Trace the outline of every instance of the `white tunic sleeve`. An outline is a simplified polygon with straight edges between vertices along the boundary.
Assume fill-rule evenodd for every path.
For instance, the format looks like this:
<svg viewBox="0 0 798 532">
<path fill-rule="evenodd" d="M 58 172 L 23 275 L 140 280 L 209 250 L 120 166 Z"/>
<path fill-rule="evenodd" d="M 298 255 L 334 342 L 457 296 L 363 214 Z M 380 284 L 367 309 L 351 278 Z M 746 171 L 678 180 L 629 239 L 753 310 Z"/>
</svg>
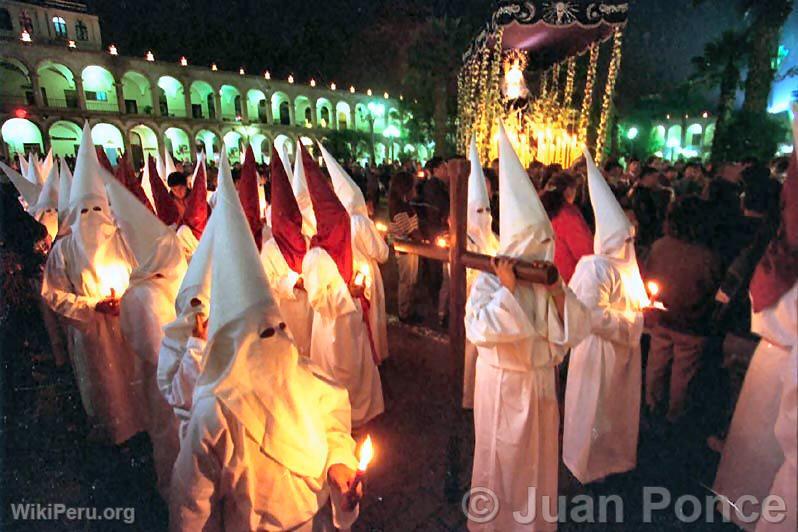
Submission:
<svg viewBox="0 0 798 532">
<path fill-rule="evenodd" d="M 569 285 L 579 300 L 585 307 L 590 316 L 590 322 L 592 333 L 608 341 L 627 346 L 638 343 L 643 327 L 643 318 L 642 313 L 632 311 L 626 312 L 611 308 L 611 302 L 614 281 L 610 272 L 595 261 L 587 261 L 583 260 L 578 263 L 574 274 Z"/>
<path fill-rule="evenodd" d="M 47 259 L 43 280 L 41 293 L 46 303 L 57 313 L 69 319 L 79 323 L 90 322 L 95 316 L 94 308 L 101 298 L 77 295 L 75 289 L 67 274 L 67 267 L 63 249 L 62 240 L 53 247 Z"/>
<path fill-rule="evenodd" d="M 362 255 L 380 263 L 385 263 L 389 255 L 389 249 L 387 244 L 383 238 L 376 229 L 371 221 L 361 216 L 353 216 L 351 220 L 352 239 L 354 248 Z"/>
<path fill-rule="evenodd" d="M 300 276 L 289 267 L 274 240 L 269 240 L 263 247 L 261 254 L 261 261 L 271 288 L 278 299 L 285 300 L 296 300 L 295 290 L 295 286 Z"/>
<path fill-rule="evenodd" d="M 202 356 L 205 348 L 206 342 L 200 338 L 190 337 L 183 351 L 168 338 L 164 338 L 159 355 L 158 366 L 158 381 L 159 387 L 166 400 L 175 411 L 183 411 L 186 415 L 191 411 L 193 392 L 202 367 Z"/>
<path fill-rule="evenodd" d="M 512 293 L 506 288 L 500 285 L 498 279 L 494 276 L 484 273 L 478 277 L 473 286 L 466 307 L 465 323 L 467 338 L 474 344 L 478 346 L 492 347 L 496 344 L 516 342 L 527 339 L 533 335 L 534 329 L 528 317 Z"/>
<path fill-rule="evenodd" d="M 333 465 L 342 464 L 353 470 L 357 469 L 358 464 L 355 458 L 355 448 L 354 441 L 351 436 L 351 411 L 346 390 L 335 390 L 341 393 L 330 394 L 335 403 L 327 415 L 327 433 L 328 457 L 325 472 Z M 342 496 L 335 489 L 330 488 L 333 514 L 333 523 L 337 529 L 350 529 L 359 515 L 359 506 L 348 512 L 344 511 L 342 507 L 344 501 Z"/>
</svg>

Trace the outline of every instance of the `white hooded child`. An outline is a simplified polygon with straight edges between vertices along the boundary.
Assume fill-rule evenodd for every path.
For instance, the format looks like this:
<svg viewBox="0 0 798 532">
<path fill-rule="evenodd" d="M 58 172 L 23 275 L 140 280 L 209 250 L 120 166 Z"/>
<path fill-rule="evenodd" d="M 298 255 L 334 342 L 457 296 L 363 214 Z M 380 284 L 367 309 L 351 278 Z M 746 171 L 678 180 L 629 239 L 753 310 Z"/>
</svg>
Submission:
<svg viewBox="0 0 798 532">
<path fill-rule="evenodd" d="M 640 344 L 644 323 L 643 309 L 650 304 L 639 269 L 634 248 L 634 229 L 589 153 L 585 150 L 589 193 L 596 221 L 593 255 L 583 257 L 577 265 L 569 286 L 590 313 L 591 334 L 573 349 L 570 358 L 565 399 L 563 450 L 564 463 L 582 484 L 634 469 L 636 464 L 640 409 L 641 371 L 641 351 Z"/>
<path fill-rule="evenodd" d="M 140 376 L 137 371 L 135 355 L 122 336 L 119 319 L 119 297 L 126 287 L 135 261 L 121 233 L 112 220 L 101 173 L 105 171 L 100 167 L 87 123 L 84 127 L 77 158 L 74 180 L 71 186 L 68 217 L 71 221 L 71 231 L 57 240 L 48 257 L 41 294 L 49 306 L 66 319 L 71 329 L 70 355 L 82 401 L 93 427 L 91 436 L 96 439 L 107 439 L 116 444 L 122 443 L 145 428 L 141 410 L 143 402 Z"/>
<path fill-rule="evenodd" d="M 124 338 L 138 356 L 145 397 L 147 429 L 152 445 L 159 492 L 164 499 L 168 498 L 171 470 L 179 448 L 178 423 L 158 387 L 156 375 L 164 325 L 175 319 L 174 301 L 187 267 L 174 232 L 166 226 L 114 177 L 105 173 L 106 188 L 115 220 L 136 260 L 136 265 L 130 276 L 130 283 L 120 301 L 120 324 Z"/>
<path fill-rule="evenodd" d="M 305 357 L 300 357 L 285 328 L 262 269 L 254 242 L 229 173 L 220 172 L 219 192 L 211 223 L 220 224 L 213 229 L 210 318 L 204 365 L 195 390 L 191 417 L 173 473 L 170 503 L 170 525 L 172 530 L 294 530 L 347 529 L 356 520 L 358 495 L 345 497 L 354 479 L 357 462 L 354 455 L 355 445 L 350 433 L 350 410 L 346 391 L 322 377 Z M 332 524 L 327 508 L 332 495 Z"/>
<path fill-rule="evenodd" d="M 478 348 L 474 405 L 475 443 L 472 488 L 491 489 L 498 499 L 498 512 L 495 519 L 487 523 L 468 522 L 469 530 L 527 531 L 554 530 L 557 525 L 545 519 L 544 515 L 555 516 L 557 511 L 559 410 L 555 387 L 555 369 L 567 352 L 587 335 L 589 325 L 585 309 L 560 278 L 550 286 L 517 282 L 513 269 L 515 260 L 534 261 L 552 261 L 554 251 L 554 232 L 540 200 L 511 145 L 504 128 L 500 125 L 499 140 L 500 222 L 500 248 L 494 274 L 481 273 L 474 283 L 467 303 L 465 321 L 467 338 Z M 514 512 L 521 512 L 523 521 L 529 506 L 529 486 L 535 487 L 534 502 L 537 512 L 525 522 L 514 519 Z"/>
<path fill-rule="evenodd" d="M 324 146 L 319 142 L 319 147 L 330 175 L 334 190 L 350 217 L 354 273 L 362 275 L 365 301 L 360 300 L 366 307 L 364 311 L 368 319 L 367 326 L 371 344 L 378 362 L 384 361 L 389 355 L 384 286 L 379 265 L 388 261 L 389 249 L 387 244 L 368 215 L 368 211 L 362 191 Z"/>
<path fill-rule="evenodd" d="M 472 137 L 469 152 L 470 172 L 468 180 L 467 217 L 467 250 L 472 252 L 486 255 L 495 256 L 499 248 L 499 241 L 492 229 L 493 220 L 490 208 L 490 204 L 484 172 L 479 159 L 475 137 Z M 477 347 L 466 338 L 462 407 L 466 409 L 473 409 L 474 401 L 474 392 L 477 352 Z M 479 273 L 478 270 L 468 269 L 466 294 L 470 293 L 471 288 Z"/>
</svg>

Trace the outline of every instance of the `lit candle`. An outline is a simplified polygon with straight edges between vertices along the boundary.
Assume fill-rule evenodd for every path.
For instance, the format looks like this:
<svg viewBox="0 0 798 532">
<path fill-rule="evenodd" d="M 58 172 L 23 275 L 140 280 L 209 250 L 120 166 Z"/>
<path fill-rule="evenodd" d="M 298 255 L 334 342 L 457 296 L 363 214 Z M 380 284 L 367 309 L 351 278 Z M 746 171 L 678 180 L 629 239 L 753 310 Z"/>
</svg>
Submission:
<svg viewBox="0 0 798 532">
<path fill-rule="evenodd" d="M 126 267 L 120 263 L 115 263 L 98 267 L 97 271 L 101 286 L 100 288 L 102 293 L 107 294 L 114 299 L 121 296 L 129 285 L 129 273 Z"/>
<path fill-rule="evenodd" d="M 442 236 L 436 239 L 436 245 L 439 247 L 444 248 L 448 247 L 448 239 Z"/>
<path fill-rule="evenodd" d="M 375 224 L 376 229 L 382 234 L 383 234 L 387 233 L 388 229 L 388 227 L 384 222 L 380 221 L 376 221 Z"/>
<path fill-rule="evenodd" d="M 362 445 L 360 449 L 359 463 L 355 478 L 349 491 L 350 496 L 355 494 L 357 488 L 364 478 L 368 466 L 374 455 L 374 451 L 370 435 L 367 435 L 367 437 Z"/>
<path fill-rule="evenodd" d="M 646 281 L 646 288 L 650 299 L 648 307 L 660 310 L 667 310 L 665 306 L 660 302 L 656 300 L 660 292 L 660 287 L 658 283 L 654 281 Z"/>
</svg>

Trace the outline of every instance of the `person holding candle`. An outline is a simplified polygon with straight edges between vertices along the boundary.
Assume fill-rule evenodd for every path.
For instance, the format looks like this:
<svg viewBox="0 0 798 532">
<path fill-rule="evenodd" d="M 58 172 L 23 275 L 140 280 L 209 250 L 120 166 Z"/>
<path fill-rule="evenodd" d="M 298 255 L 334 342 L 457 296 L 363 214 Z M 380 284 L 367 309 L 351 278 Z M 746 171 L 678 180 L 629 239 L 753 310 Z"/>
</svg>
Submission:
<svg viewBox="0 0 798 532">
<path fill-rule="evenodd" d="M 122 336 L 119 323 L 120 299 L 135 260 L 111 216 L 100 167 L 91 137 L 90 129 L 87 122 L 84 127 L 70 194 L 68 219 L 72 221 L 70 233 L 59 237 L 49 255 L 45 269 L 42 295 L 49 306 L 65 318 L 71 329 L 70 355 L 83 405 L 92 425 L 91 438 L 120 444 L 146 428 L 140 406 L 144 404 L 133 352 Z"/>
<path fill-rule="evenodd" d="M 179 446 L 177 421 L 159 389 L 156 376 L 159 352 L 163 335 L 163 326 L 175 319 L 175 297 L 187 267 L 174 231 L 168 228 L 119 181 L 109 174 L 104 174 L 106 188 L 116 222 L 136 261 L 136 265 L 131 273 L 130 284 L 120 300 L 120 324 L 123 336 L 138 356 L 145 399 L 147 430 L 152 443 L 158 490 L 165 501 L 168 497 L 171 472 Z"/>
<path fill-rule="evenodd" d="M 579 343 L 589 332 L 589 317 L 584 307 L 560 278 L 549 286 L 518 283 L 514 271 L 514 258 L 529 261 L 552 261 L 554 251 L 553 229 L 534 188 L 512 147 L 503 126 L 499 130 L 500 245 L 494 274 L 481 273 L 474 282 L 466 307 L 465 323 L 467 337 L 478 349 L 474 407 L 475 441 L 474 462 L 471 488 L 490 489 L 497 498 L 498 508 L 495 519 L 486 523 L 468 522 L 468 530 L 525 531 L 555 530 L 556 523 L 547 522 L 543 514 L 555 516 L 557 511 L 559 406 L 555 389 L 555 370 L 569 349 Z M 535 503 L 536 515 L 529 521 L 515 519 L 514 512 L 526 517 L 531 503 Z M 530 501 L 530 488 L 534 488 L 534 500 Z"/>
<path fill-rule="evenodd" d="M 313 315 L 302 280 L 302 261 L 307 250 L 307 241 L 302 233 L 303 218 L 297 201 L 293 193 L 285 167 L 274 147 L 270 163 L 272 182 L 272 210 L 274 214 L 272 228 L 272 238 L 265 242 L 260 253 L 260 257 L 271 288 L 288 328 L 301 355 L 309 357 L 311 342 Z"/>
<path fill-rule="evenodd" d="M 640 342 L 644 324 L 643 310 L 649 302 L 638 266 L 634 246 L 634 229 L 589 153 L 585 148 L 589 193 L 596 221 L 594 253 L 579 260 L 569 286 L 590 312 L 591 334 L 575 347 L 570 355 L 565 400 L 563 443 L 563 462 L 580 482 L 585 484 L 634 469 L 636 465 L 640 410 L 641 368 Z"/>
<path fill-rule="evenodd" d="M 388 346 L 387 319 L 383 281 L 379 265 L 388 261 L 389 251 L 388 245 L 368 215 L 368 209 L 362 191 L 323 145 L 319 144 L 320 149 L 331 178 L 334 190 L 350 217 L 352 248 L 355 271 L 355 275 L 361 274 L 363 294 L 360 298 L 371 346 L 379 364 L 389 356 Z"/>
<path fill-rule="evenodd" d="M 296 351 L 272 297 L 251 233 L 228 170 L 220 165 L 218 203 L 212 216 L 210 306 L 205 364 L 197 382 L 190 419 L 172 475 L 170 506 L 170 529 L 174 531 L 312 530 L 351 527 L 358 514 L 357 503 L 362 495 L 362 487 L 353 489 L 358 465 L 350 423 L 350 408 L 346 391 L 335 384 Z"/>
</svg>

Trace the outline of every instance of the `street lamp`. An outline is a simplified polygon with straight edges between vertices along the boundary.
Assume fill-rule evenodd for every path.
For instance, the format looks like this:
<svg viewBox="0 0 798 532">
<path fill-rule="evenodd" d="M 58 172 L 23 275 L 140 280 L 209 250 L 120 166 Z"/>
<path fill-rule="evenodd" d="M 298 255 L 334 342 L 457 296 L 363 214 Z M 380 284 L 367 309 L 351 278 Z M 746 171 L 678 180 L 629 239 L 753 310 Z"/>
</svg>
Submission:
<svg viewBox="0 0 798 532">
<path fill-rule="evenodd" d="M 637 127 L 633 126 L 627 130 L 627 137 L 629 140 L 633 140 L 637 138 L 639 131 Z"/>
<path fill-rule="evenodd" d="M 394 154 L 395 155 L 393 151 L 394 147 L 394 139 L 399 138 L 401 134 L 398 128 L 394 125 L 390 124 L 385 129 L 382 134 L 386 138 L 388 139 L 389 145 L 389 155 L 392 161 L 394 158 Z"/>
</svg>

